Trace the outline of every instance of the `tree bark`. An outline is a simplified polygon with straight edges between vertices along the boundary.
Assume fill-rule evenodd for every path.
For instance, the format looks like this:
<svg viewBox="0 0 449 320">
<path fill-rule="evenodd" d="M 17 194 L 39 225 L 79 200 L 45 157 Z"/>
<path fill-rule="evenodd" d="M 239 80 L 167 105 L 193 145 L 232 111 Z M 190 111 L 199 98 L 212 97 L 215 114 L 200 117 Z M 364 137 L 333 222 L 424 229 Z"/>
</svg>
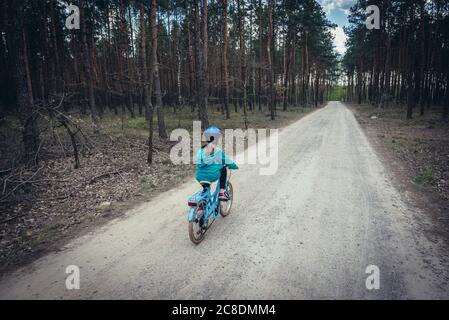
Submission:
<svg viewBox="0 0 449 320">
<path fill-rule="evenodd" d="M 267 52 L 268 72 L 269 91 L 269 100 L 270 112 L 271 120 L 275 120 L 275 112 L 274 89 L 274 79 L 273 60 L 272 47 L 273 25 L 273 0 L 269 0 L 268 5 L 268 25 L 267 42 L 266 46 Z"/>
<path fill-rule="evenodd" d="M 189 101 L 191 108 L 192 113 L 195 108 L 195 100 L 192 95 L 192 93 L 196 92 L 197 88 L 195 85 L 195 65 L 192 47 L 192 43 L 190 25 L 190 9 L 189 0 L 185 0 L 186 20 L 187 39 L 187 43 L 188 49 L 187 47 L 188 59 L 189 64 L 188 66 L 190 83 L 189 84 L 190 91 L 189 96 Z"/>
<path fill-rule="evenodd" d="M 263 110 L 262 109 L 261 97 L 262 95 L 262 85 L 263 63 L 263 47 L 262 43 L 263 35 L 263 23 L 262 19 L 263 17 L 263 13 L 262 0 L 259 0 L 258 9 L 259 13 L 259 28 L 258 33 L 259 41 L 258 45 L 259 45 L 259 64 L 258 85 L 258 99 L 259 111 Z"/>
<path fill-rule="evenodd" d="M 442 118 L 444 119 L 448 119 L 449 117 L 449 88 L 447 88 L 446 91 L 445 101 L 442 103 L 444 103 L 443 108 Z"/>
<path fill-rule="evenodd" d="M 196 63 L 198 78 L 198 84 L 199 88 L 197 96 L 199 108 L 199 117 L 203 129 L 206 129 L 209 125 L 208 115 L 207 111 L 208 99 L 207 56 L 207 1 L 203 0 L 202 12 L 203 11 L 201 19 L 200 18 L 198 0 L 194 0 L 195 30 Z"/>
<path fill-rule="evenodd" d="M 53 48 L 54 68 L 54 72 L 53 77 L 55 94 L 61 92 L 61 85 L 62 75 L 60 63 L 59 58 L 59 50 L 57 38 L 56 26 L 55 7 L 57 4 L 57 0 L 52 0 L 50 4 L 51 29 L 52 43 Z"/>
<path fill-rule="evenodd" d="M 223 70 L 223 75 L 224 97 L 224 106 L 227 120 L 230 119 L 229 102 L 229 81 L 228 58 L 228 31 L 227 22 L 228 0 L 222 0 L 222 30 L 223 52 L 222 56 Z"/>
<path fill-rule="evenodd" d="M 425 81 L 424 77 L 426 60 L 425 46 L 426 42 L 425 31 L 425 0 L 420 0 L 420 43 L 421 41 L 420 50 L 421 57 L 420 64 L 419 77 L 417 81 L 418 82 L 417 93 L 416 95 L 420 105 L 420 115 L 423 116 L 425 112 L 424 93 L 424 85 Z"/>
<path fill-rule="evenodd" d="M 284 48 L 285 52 L 284 54 L 285 58 L 284 79 L 284 88 L 283 111 L 287 111 L 288 107 L 289 97 L 289 81 L 290 71 L 292 60 L 292 51 L 294 50 L 291 45 L 292 43 L 292 32 L 291 27 L 289 24 L 287 34 L 287 38 L 284 44 Z"/>
<path fill-rule="evenodd" d="M 85 0 L 80 0 L 80 17 L 82 24 L 82 38 L 83 50 L 85 73 L 85 77 L 87 82 L 88 92 L 88 98 L 94 130 L 96 132 L 98 132 L 98 119 L 96 106 L 94 86 L 92 70 L 92 64 L 87 37 L 88 32 L 87 27 L 85 7 Z"/>
<path fill-rule="evenodd" d="M 132 86 L 132 70 L 130 60 L 130 54 L 128 32 L 129 34 L 126 18 L 126 5 L 125 0 L 120 0 L 119 6 L 120 26 L 120 51 L 119 49 L 120 58 L 119 60 L 124 62 L 118 62 L 123 64 L 119 70 L 121 70 L 122 85 L 124 104 L 128 110 L 132 118 L 135 117 L 133 109 Z M 124 116 L 124 109 L 122 106 L 122 116 Z M 122 70 L 123 66 L 125 66 L 126 70 Z"/>
<path fill-rule="evenodd" d="M 29 64 L 27 34 L 24 22 L 24 16 L 25 6 L 23 0 L 18 0 L 11 8 L 11 16 L 16 18 L 10 20 L 11 25 L 7 33 L 7 39 L 9 49 L 11 53 L 14 73 L 13 75 L 15 84 L 15 89 L 17 101 L 17 109 L 19 118 L 22 128 L 22 136 L 24 147 L 24 155 L 23 160 L 31 165 L 37 164 L 38 160 L 37 154 L 40 146 L 40 134 L 38 124 L 38 117 L 35 109 Z"/>
<path fill-rule="evenodd" d="M 414 16 L 413 3 L 410 7 L 410 11 L 411 21 L 408 30 L 407 53 L 408 53 L 407 60 L 406 70 L 407 74 L 407 112 L 406 117 L 408 120 L 413 118 L 413 110 L 415 106 L 416 102 L 414 83 L 413 77 L 414 69 L 414 63 L 415 55 L 413 42 L 414 36 L 413 24 L 414 22 Z"/>
<path fill-rule="evenodd" d="M 157 52 L 158 48 L 158 36 L 156 16 L 157 5 L 156 0 L 152 0 L 151 13 L 152 47 L 153 73 L 154 89 L 154 93 L 156 97 L 156 107 L 158 119 L 158 125 L 159 137 L 162 139 L 167 139 L 167 134 L 165 124 L 162 101 L 161 85 L 160 81 L 159 70 L 159 65 Z"/>
<path fill-rule="evenodd" d="M 244 118 L 245 129 L 249 128 L 248 127 L 247 112 L 247 74 L 246 76 L 247 70 L 245 53 L 244 32 L 244 27 L 243 14 L 241 6 L 242 6 L 241 0 L 238 0 L 237 2 L 239 21 L 239 37 L 240 55 L 241 77 L 242 91 L 241 98 L 243 106 Z"/>
<path fill-rule="evenodd" d="M 148 153 L 147 160 L 148 164 L 153 164 L 153 134 L 154 128 L 153 113 L 153 107 L 151 101 L 150 83 L 149 76 L 148 66 L 147 61 L 147 51 L 146 46 L 147 42 L 146 37 L 145 12 L 145 7 L 144 0 L 141 0 L 139 7 L 140 11 L 140 18 L 141 40 L 141 57 L 143 89 L 144 104 L 145 108 L 145 112 L 147 120 L 148 135 Z"/>
</svg>

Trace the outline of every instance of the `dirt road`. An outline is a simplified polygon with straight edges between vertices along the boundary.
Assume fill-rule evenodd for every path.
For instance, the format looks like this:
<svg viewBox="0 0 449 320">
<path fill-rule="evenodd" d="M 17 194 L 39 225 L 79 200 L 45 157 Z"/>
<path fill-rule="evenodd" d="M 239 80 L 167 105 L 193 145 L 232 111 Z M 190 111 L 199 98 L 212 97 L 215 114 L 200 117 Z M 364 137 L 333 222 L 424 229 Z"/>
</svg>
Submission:
<svg viewBox="0 0 449 320">
<path fill-rule="evenodd" d="M 236 196 L 232 215 L 214 225 L 201 245 L 195 247 L 188 239 L 185 200 L 199 188 L 193 181 L 162 195 L 93 233 L 78 239 L 59 252 L 45 256 L 31 265 L 4 277 L 0 282 L 0 298 L 133 299 L 264 299 L 299 298 L 364 299 L 449 298 L 449 259 L 446 248 L 438 241 L 429 241 L 422 231 L 433 226 L 425 214 L 410 206 L 393 186 L 387 173 L 352 114 L 343 104 L 334 102 L 281 131 L 279 150 L 279 170 L 275 176 L 260 176 L 258 166 L 244 165 L 233 177 Z M 81 267 L 81 290 L 67 291 L 65 285 L 65 269 L 69 264 Z M 366 290 L 366 268 L 374 264 L 380 269 L 380 290 Z"/>
</svg>

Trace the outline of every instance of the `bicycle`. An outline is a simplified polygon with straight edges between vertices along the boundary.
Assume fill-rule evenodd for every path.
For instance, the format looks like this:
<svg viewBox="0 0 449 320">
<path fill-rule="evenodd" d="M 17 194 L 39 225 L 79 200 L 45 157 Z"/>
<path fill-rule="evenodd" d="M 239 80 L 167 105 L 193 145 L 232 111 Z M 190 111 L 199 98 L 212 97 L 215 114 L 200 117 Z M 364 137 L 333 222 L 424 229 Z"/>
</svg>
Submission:
<svg viewBox="0 0 449 320">
<path fill-rule="evenodd" d="M 226 194 L 229 200 L 225 202 L 219 200 L 220 180 L 218 183 L 215 192 L 211 194 L 211 183 L 203 183 L 203 190 L 196 193 L 188 200 L 188 205 L 190 208 L 188 216 L 189 226 L 188 228 L 190 240 L 197 245 L 203 241 L 207 232 L 216 220 L 217 221 L 220 215 L 224 218 L 228 216 L 231 212 L 234 196 L 233 187 L 230 181 L 232 171 L 228 169 L 228 178 L 226 184 Z"/>
</svg>

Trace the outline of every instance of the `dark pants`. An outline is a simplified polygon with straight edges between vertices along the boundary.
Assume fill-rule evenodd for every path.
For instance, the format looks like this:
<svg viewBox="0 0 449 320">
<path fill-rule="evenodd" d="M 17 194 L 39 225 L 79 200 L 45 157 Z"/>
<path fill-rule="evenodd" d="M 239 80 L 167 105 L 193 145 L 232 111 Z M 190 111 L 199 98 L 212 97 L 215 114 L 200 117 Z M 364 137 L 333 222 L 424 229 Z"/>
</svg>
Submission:
<svg viewBox="0 0 449 320">
<path fill-rule="evenodd" d="M 224 166 L 221 170 L 220 185 L 220 189 L 224 189 L 226 188 L 227 176 L 227 168 L 225 167 Z"/>
</svg>

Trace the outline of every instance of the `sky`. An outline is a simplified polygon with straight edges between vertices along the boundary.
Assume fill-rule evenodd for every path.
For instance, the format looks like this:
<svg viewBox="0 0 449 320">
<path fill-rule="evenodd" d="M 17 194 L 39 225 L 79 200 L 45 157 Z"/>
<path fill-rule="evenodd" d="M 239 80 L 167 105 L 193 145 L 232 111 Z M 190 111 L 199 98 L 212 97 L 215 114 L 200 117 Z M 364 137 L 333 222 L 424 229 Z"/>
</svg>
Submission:
<svg viewBox="0 0 449 320">
<path fill-rule="evenodd" d="M 335 37 L 335 45 L 337 50 L 340 54 L 344 54 L 346 50 L 345 45 L 346 40 L 346 36 L 343 30 L 343 27 L 349 25 L 347 17 L 348 16 L 350 7 L 355 4 L 356 0 L 317 0 L 322 6 L 329 20 L 334 23 L 338 25 L 338 27 L 332 31 Z"/>
</svg>

